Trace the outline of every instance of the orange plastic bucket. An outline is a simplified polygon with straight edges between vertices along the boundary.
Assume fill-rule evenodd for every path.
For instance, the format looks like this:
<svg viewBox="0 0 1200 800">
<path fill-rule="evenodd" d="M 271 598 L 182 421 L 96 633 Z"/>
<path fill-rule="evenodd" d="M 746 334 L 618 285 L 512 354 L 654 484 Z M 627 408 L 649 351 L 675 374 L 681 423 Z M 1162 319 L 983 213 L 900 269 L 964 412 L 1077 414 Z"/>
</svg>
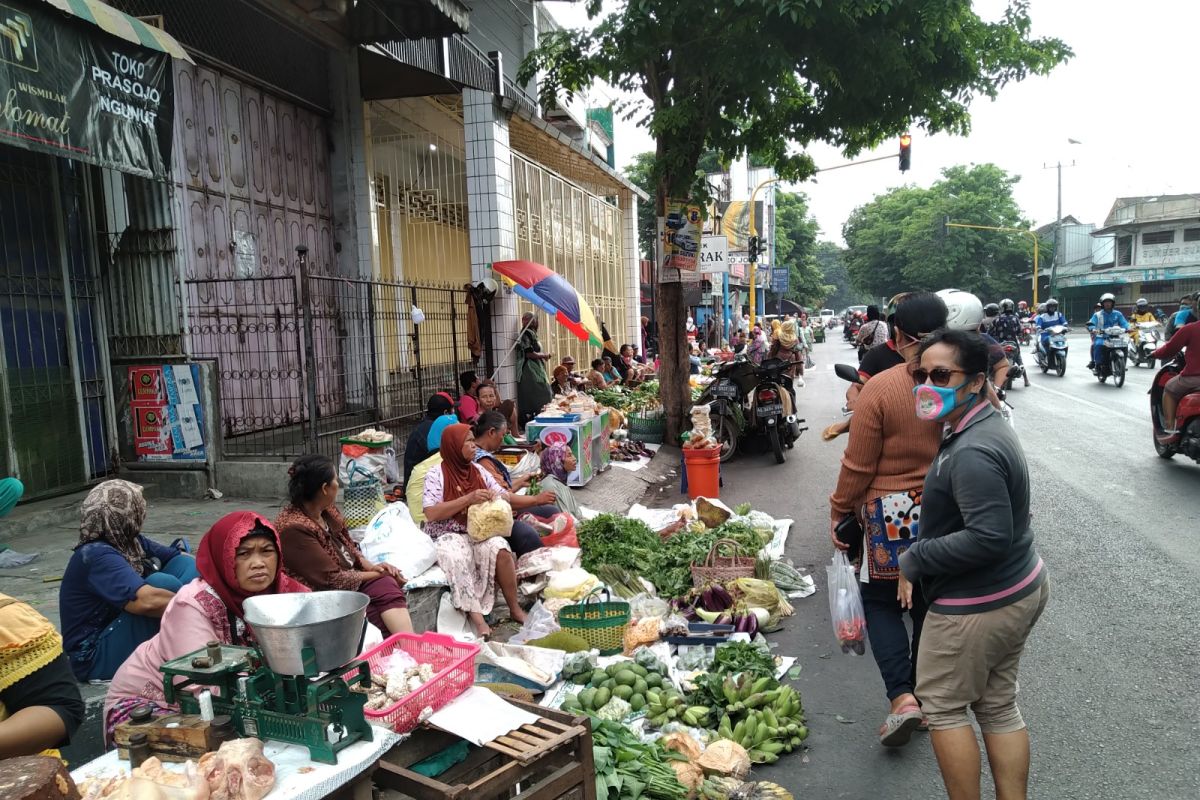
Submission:
<svg viewBox="0 0 1200 800">
<path fill-rule="evenodd" d="M 720 471 L 720 447 L 708 449 L 698 449 L 684 448 L 683 452 L 686 472 L 689 498 L 693 500 L 700 497 L 719 498 Z"/>
</svg>

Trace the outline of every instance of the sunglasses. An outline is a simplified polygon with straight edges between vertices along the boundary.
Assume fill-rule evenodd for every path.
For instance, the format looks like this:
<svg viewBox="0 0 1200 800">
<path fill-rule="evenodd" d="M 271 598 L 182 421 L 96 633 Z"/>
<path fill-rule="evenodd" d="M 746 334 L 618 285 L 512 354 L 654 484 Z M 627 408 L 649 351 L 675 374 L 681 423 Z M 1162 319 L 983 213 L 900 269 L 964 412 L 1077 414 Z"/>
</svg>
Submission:
<svg viewBox="0 0 1200 800">
<path fill-rule="evenodd" d="M 962 370 L 939 367 L 929 370 L 917 367 L 911 370 L 912 377 L 917 385 L 932 382 L 933 385 L 940 387 L 945 387 L 949 385 L 951 379 L 954 374 L 967 374 Z"/>
</svg>

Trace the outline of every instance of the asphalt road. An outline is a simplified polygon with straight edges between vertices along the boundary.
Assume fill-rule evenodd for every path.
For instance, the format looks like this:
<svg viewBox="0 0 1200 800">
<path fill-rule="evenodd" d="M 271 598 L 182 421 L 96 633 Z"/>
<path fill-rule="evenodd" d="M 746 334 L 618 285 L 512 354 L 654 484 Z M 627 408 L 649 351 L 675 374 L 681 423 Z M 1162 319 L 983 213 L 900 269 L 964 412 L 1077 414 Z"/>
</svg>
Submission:
<svg viewBox="0 0 1200 800">
<path fill-rule="evenodd" d="M 1030 387 L 1015 386 L 1009 396 L 1034 480 L 1033 512 L 1038 544 L 1052 582 L 1052 602 L 1034 632 L 1022 664 L 1020 703 L 1032 737 L 1031 797 L 1068 799 L 1200 798 L 1200 709 L 1200 638 L 1195 613 L 1200 572 L 1195 502 L 1200 495 L 1200 467 L 1181 456 L 1167 462 L 1153 453 L 1146 392 L 1154 373 L 1147 368 L 1132 370 L 1123 389 L 1101 384 L 1086 370 L 1086 338 L 1073 337 L 1068 371 L 1063 378 L 1033 372 Z M 775 640 L 780 653 L 798 655 L 803 669 L 799 682 L 812 731 L 805 755 L 786 757 L 760 774 L 796 790 L 798 797 L 920 799 L 945 797 L 927 735 L 919 733 L 905 749 L 890 752 L 878 745 L 877 730 L 887 710 L 883 685 L 872 658 L 843 655 L 833 642 L 825 589 L 825 566 L 830 556 L 827 498 L 834 485 L 845 439 L 822 443 L 819 430 L 839 418 L 846 385 L 832 373 L 834 361 L 853 363 L 854 351 L 838 340 L 817 345 L 813 369 L 797 402 L 810 427 L 782 466 L 767 453 L 742 455 L 725 467 L 722 497 L 732 503 L 747 501 L 770 514 L 795 518 L 787 553 L 816 576 L 819 593 L 796 603 L 797 613 Z M 994 797 L 985 773 L 985 797 Z"/>
</svg>

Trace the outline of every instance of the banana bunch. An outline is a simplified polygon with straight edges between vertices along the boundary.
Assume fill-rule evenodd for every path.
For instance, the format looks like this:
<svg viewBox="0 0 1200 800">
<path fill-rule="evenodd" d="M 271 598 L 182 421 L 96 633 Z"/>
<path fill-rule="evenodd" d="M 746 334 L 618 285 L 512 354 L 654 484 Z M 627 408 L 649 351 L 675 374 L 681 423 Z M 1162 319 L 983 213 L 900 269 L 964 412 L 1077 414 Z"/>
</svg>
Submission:
<svg viewBox="0 0 1200 800">
<path fill-rule="evenodd" d="M 673 689 L 650 689 L 647 694 L 647 721 L 652 727 L 659 728 L 672 721 L 678 721 L 692 727 L 706 728 L 711 724 L 712 713 L 710 707 L 697 705 L 689 706 L 684 696 Z"/>
<path fill-rule="evenodd" d="M 772 676 L 751 680 L 745 673 L 725 679 L 721 688 L 728 705 L 717 726 L 718 736 L 736 742 L 748 751 L 752 762 L 767 764 L 777 761 L 780 753 L 790 752 L 801 744 L 808 736 L 799 694 L 793 687 L 779 684 Z"/>
</svg>

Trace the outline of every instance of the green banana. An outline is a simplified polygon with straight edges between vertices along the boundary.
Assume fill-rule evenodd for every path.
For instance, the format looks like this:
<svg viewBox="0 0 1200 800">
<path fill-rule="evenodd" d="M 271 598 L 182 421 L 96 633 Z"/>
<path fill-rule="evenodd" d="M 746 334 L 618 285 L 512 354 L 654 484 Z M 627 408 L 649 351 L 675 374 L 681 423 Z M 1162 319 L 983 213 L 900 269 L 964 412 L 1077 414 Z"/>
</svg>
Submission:
<svg viewBox="0 0 1200 800">
<path fill-rule="evenodd" d="M 758 744 L 756 748 L 765 753 L 776 755 L 784 750 L 785 745 L 781 742 L 773 741 L 769 741 Z"/>
<path fill-rule="evenodd" d="M 808 737 L 808 731 L 807 727 L 801 726 L 796 734 L 796 737 L 803 741 Z"/>
<path fill-rule="evenodd" d="M 737 701 L 737 688 L 733 680 L 727 677 L 722 683 L 722 692 L 727 702 L 727 705 L 734 705 Z"/>
<path fill-rule="evenodd" d="M 746 727 L 745 731 L 747 736 L 753 740 L 753 739 L 758 727 L 758 721 L 756 716 L 748 716 L 746 723 Z"/>
<path fill-rule="evenodd" d="M 720 737 L 726 739 L 733 739 L 733 730 L 731 726 L 729 715 L 723 715 L 718 725 L 717 731 Z"/>
<path fill-rule="evenodd" d="M 777 716 L 770 707 L 769 707 L 764 710 L 764 716 L 767 722 L 771 727 L 776 728 L 780 727 L 780 721 Z"/>
<path fill-rule="evenodd" d="M 773 677 L 769 676 L 764 676 L 755 681 L 752 687 L 751 694 L 759 693 L 765 691 L 774 681 Z"/>
<path fill-rule="evenodd" d="M 745 736 L 746 720 L 741 720 L 733 727 L 731 739 L 740 743 Z"/>
</svg>

